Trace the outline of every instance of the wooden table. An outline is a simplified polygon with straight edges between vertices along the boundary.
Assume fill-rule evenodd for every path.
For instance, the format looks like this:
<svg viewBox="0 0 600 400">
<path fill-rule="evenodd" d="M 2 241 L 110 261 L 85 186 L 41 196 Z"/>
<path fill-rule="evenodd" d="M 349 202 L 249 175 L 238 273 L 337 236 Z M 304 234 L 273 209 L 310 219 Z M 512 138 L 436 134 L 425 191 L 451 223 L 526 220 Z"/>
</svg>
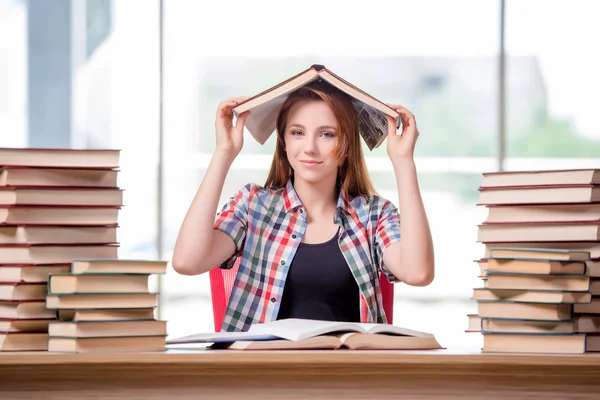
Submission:
<svg viewBox="0 0 600 400">
<path fill-rule="evenodd" d="M 446 350 L 421 352 L 377 351 L 297 351 L 257 352 L 211 351 L 204 350 L 186 351 L 170 351 L 163 353 L 105 354 L 0 353 L 0 399 L 171 399 L 333 399 L 427 399 L 438 398 L 461 399 L 600 399 L 600 354 L 572 355 L 542 355 L 482 354 L 478 351 Z"/>
</svg>

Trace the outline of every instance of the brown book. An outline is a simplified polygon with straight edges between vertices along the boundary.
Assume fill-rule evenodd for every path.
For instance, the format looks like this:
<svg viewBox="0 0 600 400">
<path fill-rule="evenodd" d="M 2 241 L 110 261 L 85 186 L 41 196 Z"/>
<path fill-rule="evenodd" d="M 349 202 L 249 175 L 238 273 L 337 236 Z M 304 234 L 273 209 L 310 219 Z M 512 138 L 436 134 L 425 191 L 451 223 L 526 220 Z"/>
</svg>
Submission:
<svg viewBox="0 0 600 400">
<path fill-rule="evenodd" d="M 479 275 L 477 276 L 483 276 L 487 275 L 487 261 L 489 261 L 485 258 L 483 258 L 481 259 L 473 261 L 476 262 L 478 264 L 479 270 Z"/>
<path fill-rule="evenodd" d="M 84 225 L 88 226 L 95 225 L 117 225 L 118 221 L 119 207 L 88 207 L 66 206 L 5 206 L 0 208 L 0 227 L 2 224 L 17 225 L 25 225 L 29 224 L 36 225 Z"/>
<path fill-rule="evenodd" d="M 488 269 L 487 274 L 487 278 L 484 282 L 484 287 L 491 289 L 533 290 L 541 290 L 550 291 L 554 290 L 565 291 L 590 291 L 590 278 L 586 275 L 558 275 L 536 274 L 514 274 L 493 272 Z"/>
<path fill-rule="evenodd" d="M 116 293 L 148 293 L 149 275 L 137 274 L 84 274 L 80 275 L 70 274 L 54 274 L 50 276 L 48 284 L 48 294 L 96 294 L 105 293 L 109 294 Z"/>
<path fill-rule="evenodd" d="M 598 278 L 600 278 L 600 261 L 593 260 L 591 261 L 586 261 L 587 274 L 591 277 Z"/>
<path fill-rule="evenodd" d="M 15 332 L 13 333 L 0 333 L 0 351 L 46 351 L 48 343 L 48 333 L 31 333 Z"/>
<path fill-rule="evenodd" d="M 572 304 L 554 304 L 526 303 L 499 301 L 480 301 L 477 303 L 478 315 L 483 318 L 497 318 L 520 319 L 538 320 L 555 321 L 570 320 L 572 316 Z"/>
<path fill-rule="evenodd" d="M 482 318 L 482 332 L 485 333 L 543 333 L 547 334 L 552 333 L 576 333 L 576 328 L 575 320 L 569 321 L 539 321 L 519 319 L 504 319 Z"/>
<path fill-rule="evenodd" d="M 577 304 L 573 306 L 573 311 L 578 314 L 600 314 L 600 297 L 592 297 L 592 299 L 590 303 L 584 304 Z"/>
<path fill-rule="evenodd" d="M 19 332 L 42 333 L 48 333 L 48 327 L 51 321 L 52 322 L 56 320 L 48 318 L 46 319 L 0 319 L 0 332 L 6 333 Z"/>
<path fill-rule="evenodd" d="M 0 265 L 0 282 L 13 283 L 38 283 L 47 282 L 50 274 L 57 273 L 62 273 L 69 272 L 70 268 L 69 264 L 32 265 Z"/>
<path fill-rule="evenodd" d="M 577 292 L 561 291 L 557 290 L 553 291 L 534 290 L 526 289 L 500 289 L 478 288 L 473 288 L 472 300 L 499 301 L 523 302 L 528 303 L 548 303 L 552 304 L 561 303 L 589 303 L 592 298 L 591 292 Z"/>
<path fill-rule="evenodd" d="M 117 244 L 117 226 L 69 226 L 25 225 L 0 225 L 0 244 L 77 244 Z"/>
<path fill-rule="evenodd" d="M 154 308 L 147 308 L 129 309 L 126 308 L 122 309 L 61 309 L 57 310 L 57 319 L 61 321 L 72 321 L 76 322 L 97 321 L 127 321 L 150 320 L 154 320 Z"/>
<path fill-rule="evenodd" d="M 585 266 L 585 273 L 592 278 L 600 278 L 600 260 L 590 260 L 584 262 Z M 488 259 L 483 258 L 477 261 L 479 268 L 479 276 L 487 276 L 487 269 Z"/>
<path fill-rule="evenodd" d="M 490 271 L 513 273 L 538 274 L 560 274 L 581 275 L 586 273 L 586 263 L 582 261 L 573 262 L 569 261 L 554 261 L 548 260 L 524 259 L 499 259 L 491 258 L 487 260 L 486 273 Z"/>
<path fill-rule="evenodd" d="M 122 190 L 117 188 L 80 188 L 50 187 L 46 188 L 34 187 L 10 187 L 0 187 L 0 205 L 23 205 L 27 206 L 36 205 L 43 205 L 47 206 L 51 205 L 92 206 L 107 206 L 118 207 L 122 206 Z"/>
<path fill-rule="evenodd" d="M 584 203 L 580 204 L 544 204 L 522 205 L 489 205 L 487 208 L 488 214 L 485 223 L 525 223 L 548 222 L 556 223 L 561 222 L 578 222 L 582 221 L 587 222 L 600 221 L 600 203 Z"/>
<path fill-rule="evenodd" d="M 94 273 L 117 273 L 140 274 L 162 274 L 166 273 L 167 261 L 159 261 L 127 259 L 112 259 L 106 258 L 102 259 L 82 258 L 73 259 L 71 272 L 75 274 Z"/>
<path fill-rule="evenodd" d="M 591 279 L 590 284 L 590 290 L 589 288 L 590 293 L 594 296 L 600 296 L 600 280 L 598 279 Z"/>
<path fill-rule="evenodd" d="M 47 293 L 47 287 L 46 283 L 0 283 L 0 300 L 10 301 L 23 300 L 44 300 Z"/>
<path fill-rule="evenodd" d="M 476 314 L 469 314 L 467 315 L 468 319 L 468 327 L 466 331 L 464 332 L 481 332 L 482 323 L 482 319 Z"/>
<path fill-rule="evenodd" d="M 478 226 L 478 242 L 516 242 L 529 240 L 536 241 L 593 241 L 600 240 L 600 221 L 592 222 L 566 223 L 506 223 L 484 224 Z"/>
<path fill-rule="evenodd" d="M 81 168 L 97 168 L 112 169 L 117 167 L 119 162 L 120 150 L 112 149 L 79 149 L 57 148 L 0 148 L 0 166 L 48 167 Z"/>
<path fill-rule="evenodd" d="M 480 187 L 478 205 L 513 204 L 546 204 L 569 203 L 587 203 L 600 202 L 600 185 L 566 185 L 564 186 L 530 186 L 524 187 L 511 186 L 490 188 Z"/>
<path fill-rule="evenodd" d="M 118 245 L 56 245 L 36 244 L 32 245 L 26 244 L 17 244 L 13 245 L 0 245 L 0 258 L 3 264 L 57 264 L 70 263 L 73 259 L 85 257 L 110 258 L 116 258 L 118 251 Z"/>
<path fill-rule="evenodd" d="M 590 259 L 590 254 L 588 251 L 563 248 L 528 248 L 506 247 L 495 246 L 490 248 L 490 253 L 488 258 L 507 259 L 534 260 L 561 261 L 585 261 Z"/>
<path fill-rule="evenodd" d="M 233 108 L 233 112 L 238 115 L 249 110 L 250 114 L 246 121 L 245 126 L 258 143 L 264 144 L 276 128 L 276 117 L 287 96 L 292 92 L 312 82 L 319 80 L 324 81 L 349 95 L 358 114 L 359 132 L 370 150 L 379 147 L 388 135 L 386 115 L 398 120 L 398 129 L 400 122 L 399 114 L 391 108 L 321 65 L 312 65 L 311 67 L 272 87 L 250 98 Z"/>
<path fill-rule="evenodd" d="M 8 167 L 0 167 L 0 186 L 42 186 L 47 187 L 51 186 L 68 187 L 117 187 L 117 177 L 118 171 L 114 170 L 92 169 L 66 168 Z"/>
<path fill-rule="evenodd" d="M 46 309 L 45 301 L 39 301 L 0 301 L 0 319 L 40 319 L 55 318 L 57 313 L 53 310 Z"/>
<path fill-rule="evenodd" d="M 594 336 L 587 336 L 584 334 L 510 334 L 494 333 L 492 334 L 484 334 L 482 352 L 489 352 L 533 353 L 553 353 L 574 354 L 585 353 L 589 351 L 600 351 L 600 337 Z"/>
<path fill-rule="evenodd" d="M 600 316 L 594 315 L 579 315 L 574 319 L 575 331 L 581 333 L 600 333 Z"/>
<path fill-rule="evenodd" d="M 600 184 L 600 169 L 568 169 L 564 170 L 548 170 L 526 171 L 513 171 L 491 172 L 483 173 L 482 187 L 524 186 L 554 185 L 587 184 Z"/>
<path fill-rule="evenodd" d="M 104 321 L 82 322 L 69 322 L 55 321 L 50 324 L 48 330 L 50 337 L 121 337 L 144 336 L 167 336 L 166 325 L 166 321 L 150 320 L 148 321 Z"/>
<path fill-rule="evenodd" d="M 165 336 L 149 336 L 141 337 L 133 336 L 131 337 L 107 337 L 85 338 L 74 338 L 50 337 L 48 343 L 48 351 L 53 352 L 84 353 L 115 352 L 146 352 L 165 351 Z"/>
<path fill-rule="evenodd" d="M 53 295 L 49 294 L 46 298 L 46 307 L 49 309 L 87 309 L 91 308 L 108 309 L 112 308 L 116 309 L 133 308 L 146 308 L 157 307 L 158 303 L 158 294 L 153 293 L 139 294 L 126 294 L 119 293 L 115 294 L 81 294 Z"/>
<path fill-rule="evenodd" d="M 558 249 L 578 251 L 585 253 L 589 253 L 589 258 L 594 260 L 596 259 L 600 259 L 600 241 L 592 242 L 536 242 L 529 241 L 525 242 L 501 242 L 485 243 L 485 257 L 490 257 L 493 248 L 511 248 L 525 250 L 533 248 L 542 249 L 552 249 L 556 250 Z M 586 257 L 583 253 L 581 257 Z"/>
</svg>

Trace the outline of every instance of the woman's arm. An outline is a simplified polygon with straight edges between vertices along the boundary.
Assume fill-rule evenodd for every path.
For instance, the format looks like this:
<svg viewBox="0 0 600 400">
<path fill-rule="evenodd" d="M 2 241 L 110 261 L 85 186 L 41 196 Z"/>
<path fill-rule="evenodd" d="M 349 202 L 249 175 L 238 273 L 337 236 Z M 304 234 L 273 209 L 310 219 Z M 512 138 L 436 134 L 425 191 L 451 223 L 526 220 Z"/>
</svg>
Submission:
<svg viewBox="0 0 600 400">
<path fill-rule="evenodd" d="M 401 240 L 390 245 L 385 251 L 383 257 L 384 264 L 396 277 L 407 284 L 415 286 L 426 286 L 434 280 L 434 251 L 432 237 L 419 186 L 413 155 L 417 138 L 419 134 L 414 116 L 406 108 L 399 106 L 390 106 L 401 114 L 403 128 L 402 135 L 396 135 L 395 121 L 388 117 L 389 126 L 387 151 L 392 162 L 397 182 L 402 235 Z"/>
<path fill-rule="evenodd" d="M 177 237 L 172 260 L 173 267 L 177 272 L 187 275 L 197 275 L 208 271 L 219 265 L 235 252 L 235 242 L 226 234 L 214 229 L 215 219 L 219 200 L 227 174 L 233 161 L 240 151 L 243 144 L 243 126 L 248 113 L 240 114 L 235 127 L 232 123 L 233 115 L 231 108 L 245 98 L 235 98 L 221 102 L 217 110 L 215 126 L 216 130 L 216 148 L 208 168 L 199 188 L 185 217 Z"/>
<path fill-rule="evenodd" d="M 414 286 L 426 286 L 434 280 L 434 249 L 428 219 L 424 208 L 418 183 L 415 165 L 413 159 L 394 161 L 394 169 L 398 186 L 399 204 L 399 210 L 401 221 L 401 240 L 392 244 L 385 250 L 383 258 L 385 266 L 399 279 L 406 284 Z"/>
<path fill-rule="evenodd" d="M 180 274 L 193 275 L 204 273 L 217 266 L 235 252 L 235 244 L 229 236 L 220 231 L 214 229 L 215 216 L 226 176 L 231 164 L 230 159 L 222 154 L 215 154 L 212 158 L 207 171 L 180 228 L 175 245 L 172 261 L 173 268 Z"/>
</svg>

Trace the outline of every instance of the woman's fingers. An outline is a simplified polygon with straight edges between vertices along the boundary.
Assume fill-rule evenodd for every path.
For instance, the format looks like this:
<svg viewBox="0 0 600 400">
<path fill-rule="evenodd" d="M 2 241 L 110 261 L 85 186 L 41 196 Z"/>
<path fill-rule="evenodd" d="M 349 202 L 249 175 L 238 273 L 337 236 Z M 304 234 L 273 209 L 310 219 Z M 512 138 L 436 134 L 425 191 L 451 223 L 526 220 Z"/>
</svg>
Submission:
<svg viewBox="0 0 600 400">
<path fill-rule="evenodd" d="M 236 126 L 236 129 L 243 129 L 245 122 L 250 113 L 251 112 L 247 111 L 242 113 L 237 117 L 235 128 Z"/>
<path fill-rule="evenodd" d="M 238 104 L 243 102 L 247 100 L 248 99 L 250 98 L 246 96 L 239 96 L 232 99 L 236 101 L 237 101 Z"/>
<path fill-rule="evenodd" d="M 397 133 L 397 124 L 395 119 L 389 116 L 386 116 L 388 124 L 388 137 L 395 136 Z"/>
<path fill-rule="evenodd" d="M 239 104 L 249 97 L 245 97 L 241 96 L 243 97 L 237 97 L 224 100 L 220 102 L 217 108 L 217 111 L 218 115 L 222 116 L 224 115 L 233 108 L 238 104 Z"/>
<path fill-rule="evenodd" d="M 395 106 L 391 107 L 394 108 L 400 115 L 401 120 L 403 125 L 410 126 L 416 126 L 416 121 L 415 117 L 409 110 L 404 107 L 400 106 Z"/>
</svg>

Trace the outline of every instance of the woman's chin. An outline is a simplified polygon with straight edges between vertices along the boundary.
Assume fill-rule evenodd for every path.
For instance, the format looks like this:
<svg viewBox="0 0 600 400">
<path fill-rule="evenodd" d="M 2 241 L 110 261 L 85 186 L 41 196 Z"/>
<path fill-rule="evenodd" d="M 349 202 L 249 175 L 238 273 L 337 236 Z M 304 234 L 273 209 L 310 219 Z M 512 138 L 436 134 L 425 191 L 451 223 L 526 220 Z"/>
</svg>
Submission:
<svg viewBox="0 0 600 400">
<path fill-rule="evenodd" d="M 328 180 L 329 177 L 321 173 L 319 173 L 308 171 L 295 171 L 294 175 L 296 180 L 301 180 L 307 183 L 313 184 L 317 184 Z"/>
</svg>

